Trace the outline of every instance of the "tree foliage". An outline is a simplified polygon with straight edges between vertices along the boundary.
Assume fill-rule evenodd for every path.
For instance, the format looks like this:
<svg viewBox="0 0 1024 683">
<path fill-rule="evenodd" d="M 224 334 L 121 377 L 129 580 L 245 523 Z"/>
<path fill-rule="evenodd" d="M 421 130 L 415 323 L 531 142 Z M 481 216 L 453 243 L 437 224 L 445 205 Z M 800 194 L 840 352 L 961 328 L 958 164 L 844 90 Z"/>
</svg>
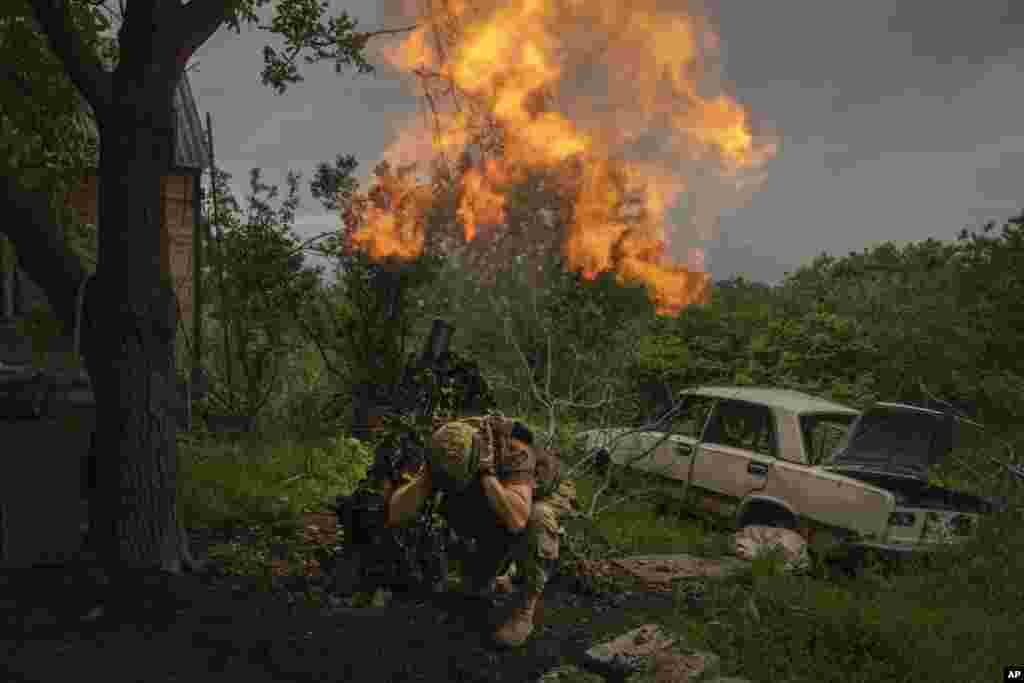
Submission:
<svg viewBox="0 0 1024 683">
<path fill-rule="evenodd" d="M 161 264 L 160 179 L 173 162 L 173 93 L 192 54 L 225 23 L 235 29 L 260 22 L 256 10 L 271 3 L 267 0 L 127 0 L 121 3 L 99 0 L 17 0 L 5 4 L 4 47 L 15 46 L 3 63 L 3 152 L 0 156 L 0 199 L 9 218 L 2 226 L 27 274 L 42 287 L 57 319 L 67 329 L 82 317 L 82 349 L 97 402 L 97 505 L 89 543 L 113 564 L 156 565 L 175 571 L 191 562 L 186 538 L 175 505 L 177 458 L 175 403 L 176 319 L 172 286 Z M 270 24 L 258 28 L 284 37 L 287 51 L 264 50 L 264 82 L 280 92 L 302 78 L 291 66 L 300 55 L 308 63 L 328 58 L 338 65 L 370 70 L 362 55 L 369 34 L 357 33 L 355 22 L 345 13 L 328 18 L 328 3 L 299 0 L 281 0 Z M 70 117 L 81 99 L 87 103 L 99 135 L 99 210 L 95 274 L 68 236 L 67 221 L 54 210 L 60 204 L 52 185 L 77 182 L 69 168 L 86 157 L 87 126 L 81 127 L 80 144 L 65 144 L 60 135 L 74 136 Z M 79 98 L 65 97 L 56 87 L 70 82 Z M 44 88 L 32 91 L 23 66 Z M 21 100 L 12 95 L 11 85 L 23 91 Z M 263 255 L 248 263 L 256 272 Z M 80 291 L 85 291 L 84 306 L 78 305 Z M 116 40 L 103 31 L 115 30 Z M 60 120 L 62 127 L 46 127 Z"/>
<path fill-rule="evenodd" d="M 250 174 L 250 193 L 247 197 L 248 211 L 242 212 L 228 185 L 230 174 L 220 171 L 215 175 L 218 187 L 216 207 L 212 210 L 216 261 L 204 274 L 204 290 L 212 293 L 209 317 L 214 326 L 209 332 L 213 346 L 214 383 L 211 399 L 220 410 L 233 414 L 255 416 L 267 405 L 278 387 L 290 354 L 302 341 L 291 316 L 314 295 L 319 285 L 318 272 L 304 265 L 301 240 L 293 231 L 295 212 L 299 205 L 298 188 L 301 176 L 294 172 L 287 173 L 288 194 L 275 209 L 271 203 L 279 194 L 278 187 L 263 183 L 260 169 L 252 168 Z"/>
<path fill-rule="evenodd" d="M 677 320 L 660 320 L 637 353 L 633 372 L 638 381 L 660 381 L 676 387 L 706 383 L 773 385 L 794 388 L 860 406 L 879 400 L 929 401 L 933 396 L 972 407 L 995 422 L 1015 421 L 1024 373 L 1014 349 L 1021 338 L 1021 218 L 1010 219 L 997 234 L 992 223 L 977 231 L 964 230 L 956 241 L 927 240 L 900 246 L 888 242 L 841 257 L 824 254 L 787 276 L 782 285 L 771 287 L 737 279 L 716 284 L 711 306 L 690 308 Z"/>
<path fill-rule="evenodd" d="M 69 192 L 76 189 L 87 174 L 94 171 L 98 156 L 98 134 L 91 109 L 67 75 L 62 63 L 49 48 L 28 3 L 23 0 L 12 0 L 0 22 L 0 173 L 17 176 L 25 188 L 42 192 L 48 197 L 50 209 L 64 228 L 64 238 L 90 271 L 96 266 L 96 226 L 85 224 L 65 200 Z M 69 7 L 69 20 L 78 32 L 84 45 L 104 63 L 112 63 L 117 43 L 108 35 L 111 25 L 110 18 L 91 2 L 74 2 Z M 0 234 L 0 271 L 12 268 L 16 257 L 13 247 L 4 235 Z"/>
</svg>

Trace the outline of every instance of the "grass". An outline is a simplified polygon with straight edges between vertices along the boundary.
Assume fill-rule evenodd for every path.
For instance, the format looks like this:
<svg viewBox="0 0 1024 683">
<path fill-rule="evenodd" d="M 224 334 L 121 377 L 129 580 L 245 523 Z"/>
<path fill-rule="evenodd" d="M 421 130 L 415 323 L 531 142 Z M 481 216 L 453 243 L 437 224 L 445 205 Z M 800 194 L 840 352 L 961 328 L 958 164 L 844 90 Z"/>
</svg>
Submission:
<svg viewBox="0 0 1024 683">
<path fill-rule="evenodd" d="M 285 440 L 273 443 L 249 439 L 234 441 L 206 438 L 183 438 L 180 449 L 182 472 L 179 500 L 186 525 L 190 527 L 215 527 L 235 524 L 268 523 L 295 518 L 303 512 L 322 510 L 325 502 L 339 494 L 348 493 L 364 475 L 372 457 L 365 446 L 353 439 L 327 438 L 304 442 Z"/>
<path fill-rule="evenodd" d="M 719 556 L 728 550 L 725 536 L 714 531 L 709 523 L 694 517 L 661 514 L 653 501 L 628 499 L 616 504 L 606 512 L 598 515 L 597 526 L 606 538 L 620 553 L 630 555 L 668 553 L 688 553 L 706 556 Z M 586 475 L 576 480 L 577 494 L 581 509 L 588 510 L 601 482 L 597 476 Z M 622 491 L 611 493 L 605 491 L 598 500 L 598 509 L 622 497 Z"/>
<path fill-rule="evenodd" d="M 719 653 L 725 672 L 765 681 L 830 681 L 846 683 L 925 680 L 954 682 L 995 680 L 1007 662 L 1016 661 L 1024 648 L 1024 531 L 1019 514 L 1009 513 L 987 520 L 975 538 L 959 548 L 938 554 L 927 563 L 915 562 L 889 572 L 876 565 L 853 579 L 838 579 L 819 567 L 804 575 L 785 574 L 772 562 L 756 561 L 748 571 L 722 581 L 710 583 L 707 604 L 699 618 L 681 617 L 667 625 L 688 636 L 694 645 Z"/>
<path fill-rule="evenodd" d="M 851 581 L 837 583 L 816 575 L 795 576 L 755 570 L 713 586 L 705 621 L 682 625 L 693 639 L 718 653 L 738 671 L 757 672 L 761 680 L 784 681 L 989 681 L 1024 648 L 1024 617 L 1021 613 L 1021 552 L 1024 548 L 1024 535 L 1005 520 L 995 520 L 987 529 L 997 540 L 981 538 L 938 562 L 927 572 L 910 566 L 898 574 L 882 577 L 870 572 Z M 1009 550 L 1019 558 L 1000 568 Z"/>
<path fill-rule="evenodd" d="M 1019 513 L 1010 512 L 983 523 L 977 537 L 959 549 L 937 555 L 928 565 L 911 565 L 891 573 L 872 567 L 854 579 L 830 577 L 821 567 L 800 575 L 782 573 L 776 559 L 759 560 L 737 576 L 705 583 L 706 599 L 702 608 L 631 614 L 628 623 L 609 628 L 608 636 L 652 619 L 683 635 L 697 648 L 715 651 L 722 659 L 723 673 L 760 681 L 819 681 L 845 683 L 924 680 L 956 682 L 993 680 L 1024 651 L 1024 534 Z M 271 558 L 274 544 L 291 544 L 293 562 L 302 567 L 312 556 L 296 535 L 280 531 L 305 511 L 322 510 L 324 502 L 349 490 L 363 476 L 371 454 L 355 441 L 343 438 L 271 443 L 243 440 L 234 443 L 187 436 L 182 443 L 182 512 L 189 526 L 245 525 L 261 534 L 258 543 L 217 546 L 211 553 L 241 574 L 264 576 L 272 585 Z M 676 552 L 713 555 L 727 551 L 729 538 L 698 519 L 659 514 L 651 502 L 629 501 L 594 519 L 595 527 L 619 555 Z M 592 476 L 576 479 L 580 507 L 587 510 L 599 482 Z M 554 617 L 586 623 L 586 615 L 565 613 Z"/>
</svg>

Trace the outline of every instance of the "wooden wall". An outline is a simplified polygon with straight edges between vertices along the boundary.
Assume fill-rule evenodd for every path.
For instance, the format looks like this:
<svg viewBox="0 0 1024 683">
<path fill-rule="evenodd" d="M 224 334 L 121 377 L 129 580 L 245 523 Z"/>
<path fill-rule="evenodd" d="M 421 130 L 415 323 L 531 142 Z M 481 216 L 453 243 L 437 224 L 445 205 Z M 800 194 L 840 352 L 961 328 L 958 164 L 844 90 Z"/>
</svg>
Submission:
<svg viewBox="0 0 1024 683">
<path fill-rule="evenodd" d="M 165 273 L 170 273 L 173 279 L 182 323 L 190 333 L 193 314 L 193 269 L 194 201 L 194 184 L 192 175 L 169 175 L 162 178 L 161 235 L 161 264 Z"/>
<path fill-rule="evenodd" d="M 165 273 L 171 274 L 179 303 L 181 322 L 190 330 L 193 307 L 193 271 L 192 267 L 194 222 L 194 191 L 193 176 L 186 174 L 165 175 L 161 185 L 161 263 Z M 89 175 L 83 182 L 79 189 L 69 194 L 68 203 L 79 211 L 84 222 L 96 224 L 98 192 L 96 175 Z"/>
<path fill-rule="evenodd" d="M 94 173 L 85 178 L 77 189 L 70 191 L 67 200 L 68 205 L 78 210 L 80 216 L 83 222 L 96 225 L 98 221 L 97 215 L 98 188 L 97 177 Z"/>
</svg>

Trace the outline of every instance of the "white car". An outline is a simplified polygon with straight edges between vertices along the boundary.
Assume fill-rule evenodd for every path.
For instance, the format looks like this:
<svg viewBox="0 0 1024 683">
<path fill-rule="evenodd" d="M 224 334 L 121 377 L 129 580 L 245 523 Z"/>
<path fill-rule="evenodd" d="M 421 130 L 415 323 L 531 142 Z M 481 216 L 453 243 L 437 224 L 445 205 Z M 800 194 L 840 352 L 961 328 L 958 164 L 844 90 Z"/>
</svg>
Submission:
<svg viewBox="0 0 1024 683">
<path fill-rule="evenodd" d="M 920 467 L 933 463 L 950 443 L 939 436 L 943 428 L 942 413 L 893 404 L 878 404 L 862 416 L 858 410 L 796 391 L 753 387 L 702 387 L 682 392 L 677 404 L 655 428 L 593 430 L 580 434 L 580 445 L 600 461 L 640 474 L 664 495 L 682 502 L 688 508 L 730 518 L 738 528 L 757 524 L 798 530 L 814 549 L 823 550 L 840 544 L 872 547 L 880 551 L 900 552 L 968 533 L 977 515 L 991 511 L 991 503 L 980 498 L 929 488 Z"/>
<path fill-rule="evenodd" d="M 846 438 L 823 465 L 826 470 L 875 485 L 892 493 L 896 502 L 884 543 L 863 543 L 868 547 L 894 551 L 921 550 L 940 542 L 960 540 L 972 535 L 981 515 L 994 513 L 1002 504 L 996 500 L 929 484 L 929 469 L 941 463 L 954 449 L 959 421 L 948 413 L 919 406 L 885 402 L 873 405 L 854 422 Z"/>
</svg>

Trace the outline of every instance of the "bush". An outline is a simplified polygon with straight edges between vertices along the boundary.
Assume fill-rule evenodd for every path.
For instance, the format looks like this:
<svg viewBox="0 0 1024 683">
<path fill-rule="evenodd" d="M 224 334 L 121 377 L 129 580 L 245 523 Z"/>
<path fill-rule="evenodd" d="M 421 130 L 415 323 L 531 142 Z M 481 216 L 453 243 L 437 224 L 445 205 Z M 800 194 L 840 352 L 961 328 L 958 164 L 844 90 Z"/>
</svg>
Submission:
<svg viewBox="0 0 1024 683">
<path fill-rule="evenodd" d="M 184 440 L 180 448 L 182 467 L 180 501 L 183 517 L 187 526 L 220 526 L 253 523 L 271 523 L 296 517 L 303 512 L 323 509 L 324 502 L 337 495 L 350 493 L 372 463 L 372 454 L 367 446 L 352 438 L 334 437 L 306 443 L 286 441 L 270 445 L 250 438 L 236 443 Z"/>
<path fill-rule="evenodd" d="M 954 682 L 995 679 L 1004 663 L 1024 649 L 1024 619 L 1019 606 L 1024 603 L 1024 531 L 1019 512 L 989 518 L 975 538 L 934 558 L 931 562 L 906 565 L 886 578 L 869 571 L 855 578 L 835 582 L 813 575 L 791 575 L 756 566 L 726 581 L 710 583 L 706 619 L 684 625 L 691 637 L 719 654 L 730 669 L 760 680 L 860 682 L 929 680 Z"/>
</svg>

